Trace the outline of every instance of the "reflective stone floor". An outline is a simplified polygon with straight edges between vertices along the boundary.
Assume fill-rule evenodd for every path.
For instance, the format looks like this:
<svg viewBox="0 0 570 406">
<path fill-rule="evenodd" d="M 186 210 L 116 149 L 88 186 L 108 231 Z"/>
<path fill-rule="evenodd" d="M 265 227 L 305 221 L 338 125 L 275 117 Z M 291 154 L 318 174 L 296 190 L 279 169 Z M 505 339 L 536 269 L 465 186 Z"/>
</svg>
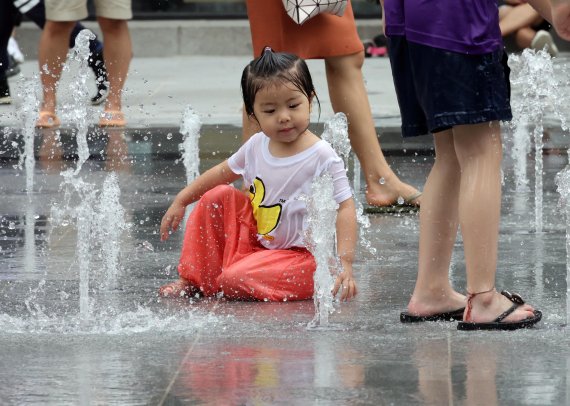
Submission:
<svg viewBox="0 0 570 406">
<path fill-rule="evenodd" d="M 175 157 L 179 138 L 134 136 L 111 133 L 92 137 L 90 144 L 92 157 L 75 177 L 90 184 L 95 210 L 102 197 L 103 182 L 112 171 L 117 174 L 127 227 L 116 244 L 121 254 L 115 282 L 107 287 L 102 270 L 107 252 L 101 248 L 105 238 L 87 240 L 90 276 L 88 298 L 81 289 L 79 270 L 86 259 L 78 256 L 79 217 L 54 223 L 53 210 L 64 208 L 71 213 L 82 201 L 64 194 L 62 170 L 74 166 L 73 138 L 62 137 L 62 144 L 48 134 L 38 137 L 32 193 L 26 193 L 26 167 L 16 159 L 0 160 L 0 401 L 2 405 L 525 405 L 570 405 L 570 341 L 567 318 L 566 222 L 554 181 L 555 174 L 567 165 L 567 155 L 554 149 L 544 155 L 544 233 L 534 233 L 534 161 L 527 163 L 531 192 L 514 192 L 513 161 L 507 151 L 504 163 L 504 191 L 497 287 L 519 292 L 544 312 L 543 321 L 533 330 L 510 332 L 459 332 L 453 323 L 403 325 L 398 321 L 413 287 L 417 259 L 418 215 L 370 215 L 371 228 L 363 234 L 377 254 L 361 247 L 355 267 L 360 292 L 356 300 L 341 304 L 331 318 L 334 328 L 315 332 L 305 328 L 314 315 L 313 302 L 267 303 L 230 302 L 222 300 L 160 300 L 155 292 L 160 285 L 176 277 L 175 267 L 181 244 L 180 232 L 164 244 L 158 241 L 158 223 L 170 200 L 185 182 L 185 168 Z M 433 159 L 427 150 L 424 154 L 390 155 L 388 160 L 402 178 L 421 188 Z M 224 158 L 238 139 L 229 131 L 225 150 L 202 144 L 201 170 Z M 460 291 L 465 289 L 464 267 L 459 239 L 452 267 L 452 282 Z M 4 141 L 2 153 L 15 145 Z"/>
</svg>

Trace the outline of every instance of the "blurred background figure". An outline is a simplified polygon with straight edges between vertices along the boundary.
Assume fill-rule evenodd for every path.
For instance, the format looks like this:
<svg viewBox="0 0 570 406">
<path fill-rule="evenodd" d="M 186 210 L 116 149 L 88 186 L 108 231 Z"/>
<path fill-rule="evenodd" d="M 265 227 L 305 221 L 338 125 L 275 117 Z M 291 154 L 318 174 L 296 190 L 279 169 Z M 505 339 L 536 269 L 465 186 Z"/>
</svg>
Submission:
<svg viewBox="0 0 570 406">
<path fill-rule="evenodd" d="M 25 58 L 15 38 L 15 29 L 14 29 L 9 39 L 7 49 L 9 60 L 9 65 L 7 73 L 7 76 L 10 77 L 18 74 L 20 71 L 19 65 L 25 61 Z"/>
<path fill-rule="evenodd" d="M 548 53 L 553 57 L 557 56 L 559 51 L 549 31 L 551 27 L 549 23 L 531 6 L 522 0 L 505 0 L 499 8 L 500 27 L 502 38 L 511 37 L 516 45 L 519 49 L 531 48 L 537 50 L 542 50 L 545 46 Z"/>
<path fill-rule="evenodd" d="M 41 36 L 38 56 L 42 86 L 43 98 L 36 126 L 40 128 L 48 128 L 57 126 L 61 123 L 56 115 L 56 91 L 68 49 L 67 44 L 69 37 L 77 26 L 77 21 L 88 18 L 87 0 L 75 0 L 71 1 L 55 0 L 45 0 L 46 22 Z M 109 86 L 104 110 L 99 121 L 99 126 L 124 126 L 126 122 L 122 109 L 121 97 L 129 66 L 132 55 L 132 46 L 127 21 L 132 18 L 131 0 L 101 0 L 96 2 L 96 8 L 97 20 L 106 40 L 106 45 L 103 51 Z"/>
<path fill-rule="evenodd" d="M 25 59 L 24 55 L 20 48 L 16 39 L 16 31 L 15 27 L 21 23 L 23 15 L 33 22 L 42 30 L 46 24 L 45 7 L 44 0 L 0 0 L 0 10 L 2 14 L 2 33 L 3 39 L 10 26 L 11 30 L 7 45 L 8 61 L 8 66 L 6 70 L 6 77 L 11 77 L 18 74 L 21 71 L 19 65 L 23 63 Z M 95 76 L 97 92 L 90 100 L 93 105 L 97 105 L 104 102 L 108 93 L 108 79 L 103 56 L 103 45 L 96 36 L 90 43 L 90 48 L 91 56 L 88 62 Z M 74 47 L 76 36 L 85 28 L 81 23 L 76 23 L 71 32 L 69 39 L 69 48 Z"/>
</svg>

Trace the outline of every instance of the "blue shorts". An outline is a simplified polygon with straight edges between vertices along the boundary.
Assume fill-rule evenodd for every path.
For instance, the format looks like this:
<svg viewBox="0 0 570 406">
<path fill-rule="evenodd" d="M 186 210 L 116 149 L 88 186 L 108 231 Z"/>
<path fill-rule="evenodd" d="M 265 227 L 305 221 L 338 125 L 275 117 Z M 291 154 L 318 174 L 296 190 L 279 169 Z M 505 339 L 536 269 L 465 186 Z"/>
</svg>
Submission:
<svg viewBox="0 0 570 406">
<path fill-rule="evenodd" d="M 388 47 L 394 82 L 402 119 L 402 136 L 409 137 L 448 130 L 457 125 L 473 124 L 494 121 L 511 121 L 509 69 L 506 54 L 502 49 L 488 54 L 472 55 L 448 51 L 407 41 L 404 36 L 389 36 Z"/>
</svg>

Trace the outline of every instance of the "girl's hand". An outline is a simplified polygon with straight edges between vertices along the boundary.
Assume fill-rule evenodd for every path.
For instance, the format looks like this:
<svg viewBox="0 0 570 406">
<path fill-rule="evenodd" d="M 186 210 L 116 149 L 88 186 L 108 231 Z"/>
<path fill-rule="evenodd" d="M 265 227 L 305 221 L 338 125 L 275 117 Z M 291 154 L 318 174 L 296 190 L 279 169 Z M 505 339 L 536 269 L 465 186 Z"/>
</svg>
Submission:
<svg viewBox="0 0 570 406">
<path fill-rule="evenodd" d="M 163 217 L 161 222 L 160 229 L 160 235 L 161 241 L 165 241 L 169 236 L 170 230 L 175 231 L 184 217 L 185 211 L 185 206 L 181 204 L 175 199 Z"/>
<path fill-rule="evenodd" d="M 340 290 L 340 301 L 346 301 L 356 296 L 357 292 L 357 287 L 356 282 L 352 275 L 352 272 L 343 271 L 340 275 L 336 278 L 332 293 L 335 297 Z"/>
</svg>

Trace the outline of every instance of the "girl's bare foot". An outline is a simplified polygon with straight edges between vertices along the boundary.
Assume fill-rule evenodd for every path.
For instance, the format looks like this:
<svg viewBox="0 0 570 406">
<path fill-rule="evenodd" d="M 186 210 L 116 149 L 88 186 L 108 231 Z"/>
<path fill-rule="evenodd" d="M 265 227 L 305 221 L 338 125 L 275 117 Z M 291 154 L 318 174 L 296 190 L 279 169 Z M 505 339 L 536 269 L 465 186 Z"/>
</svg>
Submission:
<svg viewBox="0 0 570 406">
<path fill-rule="evenodd" d="M 160 296 L 167 297 L 188 297 L 200 291 L 195 287 L 187 280 L 183 278 L 181 278 L 174 282 L 161 286 L 158 291 Z"/>
</svg>

